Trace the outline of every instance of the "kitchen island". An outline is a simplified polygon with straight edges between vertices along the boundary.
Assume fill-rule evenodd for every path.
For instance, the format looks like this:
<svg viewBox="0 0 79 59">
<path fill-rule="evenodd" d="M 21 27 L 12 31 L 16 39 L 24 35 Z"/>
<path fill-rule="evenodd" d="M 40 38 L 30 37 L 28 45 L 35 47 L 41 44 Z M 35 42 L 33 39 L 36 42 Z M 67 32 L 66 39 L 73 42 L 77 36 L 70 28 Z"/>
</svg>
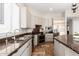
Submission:
<svg viewBox="0 0 79 59">
<path fill-rule="evenodd" d="M 54 37 L 54 55 L 57 56 L 79 56 L 79 41 L 76 41 L 75 38 L 74 39 L 72 35 L 62 35 L 60 36 Z"/>
</svg>

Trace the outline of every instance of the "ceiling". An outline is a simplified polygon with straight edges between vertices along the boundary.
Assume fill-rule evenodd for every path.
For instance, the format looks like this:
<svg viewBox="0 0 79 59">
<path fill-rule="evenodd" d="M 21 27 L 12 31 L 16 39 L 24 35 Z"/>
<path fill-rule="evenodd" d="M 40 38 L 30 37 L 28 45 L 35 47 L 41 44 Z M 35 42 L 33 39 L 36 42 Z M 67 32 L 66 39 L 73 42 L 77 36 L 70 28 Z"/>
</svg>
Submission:
<svg viewBox="0 0 79 59">
<path fill-rule="evenodd" d="M 65 12 L 65 10 L 70 9 L 71 9 L 72 5 L 72 3 L 28 3 L 24 5 L 28 5 L 32 8 L 40 12 L 45 13 L 51 13 L 62 12 L 60 13 Z M 49 11 L 49 8 L 52 8 L 52 11 Z"/>
</svg>

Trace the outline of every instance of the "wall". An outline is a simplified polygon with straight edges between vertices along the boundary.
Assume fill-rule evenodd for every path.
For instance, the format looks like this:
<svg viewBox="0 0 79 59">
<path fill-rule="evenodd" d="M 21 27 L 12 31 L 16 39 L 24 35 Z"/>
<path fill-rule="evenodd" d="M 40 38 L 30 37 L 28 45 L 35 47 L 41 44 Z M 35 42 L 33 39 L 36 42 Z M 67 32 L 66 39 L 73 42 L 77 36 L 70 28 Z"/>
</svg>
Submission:
<svg viewBox="0 0 79 59">
<path fill-rule="evenodd" d="M 79 7 L 76 11 L 76 13 L 72 13 L 74 12 L 70 9 L 66 10 L 66 16 L 69 17 L 79 17 Z"/>
<path fill-rule="evenodd" d="M 4 22 L 4 3 L 0 3 L 0 24 L 3 24 Z"/>
<path fill-rule="evenodd" d="M 78 32 L 79 34 L 79 18 L 73 18 L 73 33 Z"/>
</svg>

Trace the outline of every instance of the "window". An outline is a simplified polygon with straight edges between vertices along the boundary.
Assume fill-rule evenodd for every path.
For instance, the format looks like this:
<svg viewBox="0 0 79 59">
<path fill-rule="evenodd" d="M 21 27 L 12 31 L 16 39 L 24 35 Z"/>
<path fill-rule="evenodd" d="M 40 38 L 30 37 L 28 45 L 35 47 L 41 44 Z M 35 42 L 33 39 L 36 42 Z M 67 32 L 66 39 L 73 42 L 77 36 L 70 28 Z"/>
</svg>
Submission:
<svg viewBox="0 0 79 59">
<path fill-rule="evenodd" d="M 4 22 L 4 3 L 0 3 L 0 24 L 3 24 Z"/>
<path fill-rule="evenodd" d="M 0 33 L 12 32 L 13 31 L 16 29 L 19 29 L 19 8 L 16 3 L 3 3 L 5 4 L 0 4 L 1 6 L 0 7 L 0 16 L 1 14 L 0 18 L 1 16 L 0 20 L 1 24 L 0 25 Z M 4 12 L 1 13 L 2 10 Z M 1 20 L 3 20 L 4 18 L 4 21 Z M 2 6 L 4 7 L 1 7 Z M 2 8 L 2 9 L 1 10 L 1 8 Z M 5 10 L 3 10 L 3 9 L 4 9 Z M 1 18 L 2 18 L 3 19 L 1 19 Z M 3 23 L 5 24 L 2 24 Z"/>
</svg>

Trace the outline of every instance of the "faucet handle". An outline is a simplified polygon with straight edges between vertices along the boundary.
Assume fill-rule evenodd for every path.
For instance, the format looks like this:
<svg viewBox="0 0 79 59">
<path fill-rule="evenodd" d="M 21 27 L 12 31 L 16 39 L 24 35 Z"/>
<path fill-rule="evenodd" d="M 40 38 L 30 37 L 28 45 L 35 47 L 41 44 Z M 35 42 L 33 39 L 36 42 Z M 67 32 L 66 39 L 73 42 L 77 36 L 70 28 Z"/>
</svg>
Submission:
<svg viewBox="0 0 79 59">
<path fill-rule="evenodd" d="M 7 32 L 6 35 L 6 37 L 10 36 L 14 33 L 10 32 Z"/>
</svg>

